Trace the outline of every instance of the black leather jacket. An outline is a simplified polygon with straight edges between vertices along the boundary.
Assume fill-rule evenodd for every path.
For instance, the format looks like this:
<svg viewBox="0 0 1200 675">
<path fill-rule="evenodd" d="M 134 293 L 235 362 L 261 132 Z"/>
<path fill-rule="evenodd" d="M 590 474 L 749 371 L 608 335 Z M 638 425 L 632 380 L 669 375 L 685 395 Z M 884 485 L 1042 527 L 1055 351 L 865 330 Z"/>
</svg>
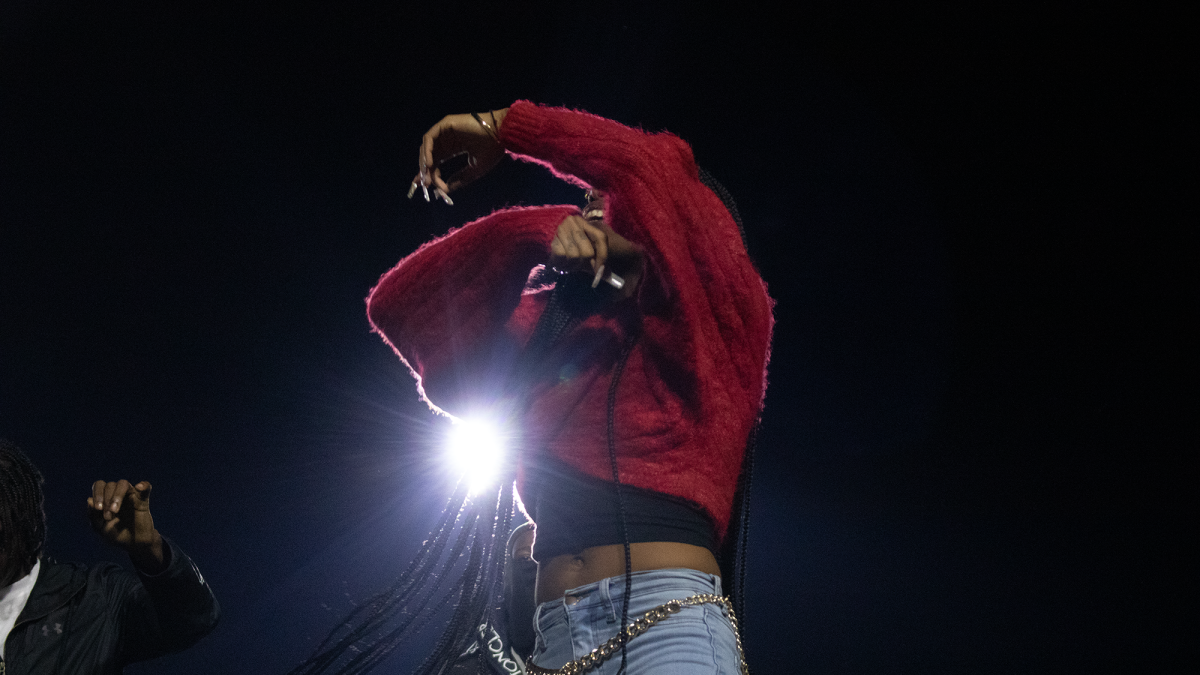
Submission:
<svg viewBox="0 0 1200 675">
<path fill-rule="evenodd" d="M 74 563 L 60 564 L 43 559 L 37 581 L 5 644 L 5 675 L 105 675 L 121 673 L 124 665 L 186 648 L 214 629 L 219 617 L 219 605 L 196 566 L 180 549 L 164 537 L 167 568 L 157 575 L 134 574 L 115 564 L 107 563 L 89 567 Z"/>
</svg>

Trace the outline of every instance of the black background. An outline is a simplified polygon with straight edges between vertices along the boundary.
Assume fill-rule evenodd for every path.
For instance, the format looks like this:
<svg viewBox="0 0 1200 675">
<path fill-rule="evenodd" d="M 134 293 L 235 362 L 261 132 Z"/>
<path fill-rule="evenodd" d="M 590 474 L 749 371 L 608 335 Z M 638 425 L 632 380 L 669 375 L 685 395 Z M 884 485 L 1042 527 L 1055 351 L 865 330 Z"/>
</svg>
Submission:
<svg viewBox="0 0 1200 675">
<path fill-rule="evenodd" d="M 737 197 L 760 268 L 779 304 L 754 503 L 746 640 L 753 669 L 763 672 L 1127 672 L 1170 663 L 1195 613 L 1169 601 L 1194 594 L 1195 584 L 1172 575 L 1181 559 L 1161 542 L 1195 537 L 1178 522 L 1196 472 L 1181 460 L 1195 442 L 1172 431 L 1197 402 L 1177 348 L 1197 303 L 1176 259 L 1186 246 L 1153 233 L 1188 222 L 1164 206 L 1191 183 L 1162 160 L 1184 156 L 1181 136 L 1162 142 L 1176 95 L 1196 82 L 1178 75 L 1180 18 L 1067 7 L 810 5 L 773 14 L 742 3 L 719 7 L 600 4 L 212 3 L 4 2 L 0 20 L 0 434 L 23 446 L 46 475 L 51 554 L 61 559 L 121 559 L 95 542 L 80 512 L 93 479 L 153 480 L 156 524 L 195 557 L 226 610 L 218 631 L 190 651 L 127 669 L 132 673 L 287 672 L 350 606 L 403 569 L 447 495 L 451 479 L 437 468 L 438 422 L 427 413 L 401 363 L 368 328 L 362 300 L 379 275 L 429 237 L 505 204 L 579 203 L 582 195 L 537 167 L 508 162 L 449 206 L 404 200 L 420 134 L 444 114 L 502 107 L 518 98 L 582 108 L 635 126 L 678 133 Z M 390 663 L 399 668 L 423 651 L 416 645 Z"/>
</svg>

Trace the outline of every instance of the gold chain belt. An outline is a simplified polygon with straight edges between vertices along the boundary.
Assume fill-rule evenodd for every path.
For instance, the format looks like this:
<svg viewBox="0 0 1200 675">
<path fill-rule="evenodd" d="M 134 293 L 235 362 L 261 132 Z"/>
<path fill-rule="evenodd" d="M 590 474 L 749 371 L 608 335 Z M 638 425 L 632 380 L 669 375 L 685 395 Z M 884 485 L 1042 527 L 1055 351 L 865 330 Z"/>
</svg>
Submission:
<svg viewBox="0 0 1200 675">
<path fill-rule="evenodd" d="M 748 667 L 746 663 L 738 624 L 730 600 L 726 597 L 710 594 L 696 594 L 682 600 L 672 600 L 650 610 L 627 626 L 615 636 L 580 659 L 569 662 L 559 669 L 553 670 L 539 667 L 530 662 L 526 664 L 527 671 L 535 675 L 579 675 L 597 667 L 620 651 L 622 645 L 687 606 L 695 606 L 703 604 L 715 604 L 721 607 L 734 629 L 739 661 L 739 670 L 742 675 L 749 675 Z"/>
</svg>

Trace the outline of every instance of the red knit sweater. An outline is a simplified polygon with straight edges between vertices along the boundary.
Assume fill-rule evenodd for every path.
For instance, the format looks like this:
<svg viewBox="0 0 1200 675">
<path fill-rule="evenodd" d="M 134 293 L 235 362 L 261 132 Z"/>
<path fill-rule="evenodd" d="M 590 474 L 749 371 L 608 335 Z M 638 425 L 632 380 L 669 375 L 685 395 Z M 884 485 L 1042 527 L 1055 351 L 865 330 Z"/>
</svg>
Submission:
<svg viewBox="0 0 1200 675">
<path fill-rule="evenodd" d="M 580 370 L 532 392 L 532 404 L 523 420 L 526 447 L 541 447 L 587 475 L 611 480 L 607 443 L 607 393 L 624 334 L 620 317 L 632 311 L 640 314 L 642 332 L 620 380 L 615 413 L 615 437 L 620 475 L 624 483 L 684 498 L 702 507 L 716 524 L 718 539 L 726 532 L 746 439 L 761 409 L 773 322 L 772 301 L 746 253 L 735 224 L 719 199 L 699 181 L 690 146 L 671 133 L 648 134 L 590 114 L 520 102 L 512 105 L 499 133 L 503 147 L 520 159 L 546 164 L 560 177 L 604 191 L 606 220 L 616 232 L 647 250 L 647 271 L 634 297 L 584 321 L 566 340 L 587 343 L 593 356 Z M 372 325 L 409 365 L 427 402 L 447 412 L 468 417 L 479 406 L 496 406 L 497 354 L 510 354 L 528 339 L 545 304 L 546 293 L 525 289 L 531 268 L 545 261 L 557 227 L 576 207 L 549 206 L 501 210 L 426 244 L 383 276 L 366 301 Z"/>
</svg>

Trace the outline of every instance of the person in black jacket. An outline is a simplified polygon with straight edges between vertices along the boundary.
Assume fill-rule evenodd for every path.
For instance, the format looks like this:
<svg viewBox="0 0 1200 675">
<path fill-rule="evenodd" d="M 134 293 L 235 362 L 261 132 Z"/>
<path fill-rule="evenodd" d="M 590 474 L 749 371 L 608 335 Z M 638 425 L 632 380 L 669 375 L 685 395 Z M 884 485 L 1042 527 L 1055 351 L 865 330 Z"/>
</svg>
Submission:
<svg viewBox="0 0 1200 675">
<path fill-rule="evenodd" d="M 0 439 L 0 675 L 121 674 L 124 665 L 186 648 L 214 629 L 220 615 L 218 603 L 196 566 L 179 548 L 156 530 L 149 508 L 150 482 L 96 481 L 87 502 L 91 523 L 104 540 L 128 552 L 136 575 L 115 564 L 85 565 L 56 563 L 42 556 L 46 532 L 41 473 L 17 447 Z"/>
</svg>

